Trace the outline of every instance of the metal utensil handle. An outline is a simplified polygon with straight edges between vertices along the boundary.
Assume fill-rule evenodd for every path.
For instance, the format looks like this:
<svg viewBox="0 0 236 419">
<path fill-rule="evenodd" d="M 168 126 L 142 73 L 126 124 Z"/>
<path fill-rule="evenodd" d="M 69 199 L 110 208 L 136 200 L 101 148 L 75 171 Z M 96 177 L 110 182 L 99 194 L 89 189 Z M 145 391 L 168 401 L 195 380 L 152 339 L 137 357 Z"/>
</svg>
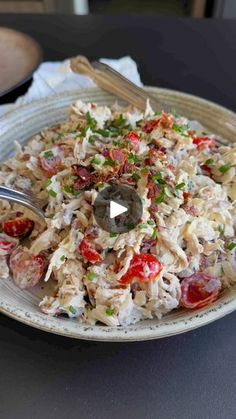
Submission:
<svg viewBox="0 0 236 419">
<path fill-rule="evenodd" d="M 13 190 L 9 188 L 3 187 L 0 186 L 0 199 L 2 199 L 24 206 L 32 211 L 45 221 L 45 215 L 43 211 L 38 207 L 29 199 L 24 197 L 24 193 Z"/>
<path fill-rule="evenodd" d="M 147 100 L 148 98 L 150 101 L 150 103 L 154 110 L 158 112 L 164 109 L 167 110 L 167 106 L 159 101 L 148 93 L 124 77 L 114 70 L 109 66 L 103 63 L 98 62 L 90 63 L 86 57 L 82 56 L 78 56 L 71 59 L 71 67 L 72 71 L 89 76 L 91 78 L 96 82 L 96 84 L 105 90 L 115 95 L 133 105 L 137 108 L 144 112 L 146 108 Z"/>
</svg>

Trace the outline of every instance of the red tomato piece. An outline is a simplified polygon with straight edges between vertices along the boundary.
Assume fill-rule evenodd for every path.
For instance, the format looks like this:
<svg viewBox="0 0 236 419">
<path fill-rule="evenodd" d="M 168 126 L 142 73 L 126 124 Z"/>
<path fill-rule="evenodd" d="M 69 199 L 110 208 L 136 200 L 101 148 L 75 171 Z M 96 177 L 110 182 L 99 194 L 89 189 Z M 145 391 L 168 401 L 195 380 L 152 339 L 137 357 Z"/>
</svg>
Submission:
<svg viewBox="0 0 236 419">
<path fill-rule="evenodd" d="M 206 136 L 200 136 L 198 137 L 194 137 L 193 139 L 193 143 L 199 150 L 203 149 L 207 147 L 215 147 L 216 143 L 215 139 L 214 138 L 210 138 Z"/>
<path fill-rule="evenodd" d="M 120 282 L 125 285 L 126 284 L 130 284 L 132 281 L 134 279 L 140 282 L 147 282 L 155 280 L 156 276 L 158 275 L 162 268 L 162 266 L 155 256 L 151 254 L 140 254 L 134 256 L 130 263 L 129 268 L 125 275 L 121 276 Z"/>
<path fill-rule="evenodd" d="M 139 147 L 140 136 L 134 132 L 130 132 L 126 137 L 129 141 L 131 146 L 131 149 L 134 151 L 138 151 Z"/>
<path fill-rule="evenodd" d="M 4 233 L 11 237 L 19 237 L 29 235 L 32 231 L 34 227 L 34 221 L 31 220 L 27 218 L 16 218 L 16 219 L 5 221 L 2 225 L 2 226 Z"/>
<path fill-rule="evenodd" d="M 21 246 L 18 246 L 11 254 L 9 263 L 13 278 L 14 282 L 22 289 L 30 288 L 34 286 L 39 282 L 43 275 L 45 271 L 47 264 L 46 258 L 41 254 L 35 256 L 31 255 L 28 249 Z"/>
<path fill-rule="evenodd" d="M 0 251 L 3 251 L 5 255 L 6 254 L 10 254 L 16 246 L 17 245 L 13 242 L 8 241 L 6 240 L 0 239 Z"/>
<path fill-rule="evenodd" d="M 210 276 L 200 272 L 188 277 L 184 278 L 181 282 L 181 297 L 180 304 L 184 307 L 192 309 L 196 308 L 200 308 L 210 304 L 211 303 L 216 300 L 219 294 L 221 287 L 221 283 L 219 279 Z"/>
<path fill-rule="evenodd" d="M 97 263 L 102 261 L 102 257 L 98 252 L 93 246 L 93 245 L 90 241 L 85 238 L 81 241 L 81 242 L 78 248 L 79 253 L 86 259 L 90 262 L 93 263 Z"/>
</svg>

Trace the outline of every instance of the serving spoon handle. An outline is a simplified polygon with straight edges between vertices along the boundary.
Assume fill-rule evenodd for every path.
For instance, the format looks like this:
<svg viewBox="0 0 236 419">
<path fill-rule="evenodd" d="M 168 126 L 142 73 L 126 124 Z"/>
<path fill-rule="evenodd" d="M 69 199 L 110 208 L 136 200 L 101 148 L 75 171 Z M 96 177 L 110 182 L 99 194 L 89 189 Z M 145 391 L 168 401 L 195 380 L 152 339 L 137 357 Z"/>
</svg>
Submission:
<svg viewBox="0 0 236 419">
<path fill-rule="evenodd" d="M 151 106 L 155 112 L 160 112 L 164 109 L 166 111 L 168 110 L 168 106 L 154 97 L 148 92 L 137 86 L 108 65 L 97 61 L 91 62 L 84 56 L 78 56 L 71 59 L 70 62 L 71 68 L 73 72 L 89 76 L 98 86 L 133 105 L 138 109 L 144 112 L 146 108 L 148 99 Z"/>
</svg>

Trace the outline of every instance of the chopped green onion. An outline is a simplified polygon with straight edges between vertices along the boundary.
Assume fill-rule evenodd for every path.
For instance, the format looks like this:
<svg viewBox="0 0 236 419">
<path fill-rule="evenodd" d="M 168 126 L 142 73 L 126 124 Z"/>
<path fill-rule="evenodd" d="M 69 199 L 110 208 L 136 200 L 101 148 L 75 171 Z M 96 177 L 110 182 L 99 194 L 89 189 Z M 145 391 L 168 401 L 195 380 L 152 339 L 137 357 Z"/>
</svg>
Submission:
<svg viewBox="0 0 236 419">
<path fill-rule="evenodd" d="M 183 181 L 182 183 L 180 183 L 176 185 L 176 189 L 180 190 L 184 188 L 186 185 Z"/>
<path fill-rule="evenodd" d="M 44 153 L 44 158 L 48 159 L 54 156 L 52 151 L 50 150 L 45 152 Z"/>
<path fill-rule="evenodd" d="M 149 172 L 147 168 L 141 168 L 140 172 L 142 173 L 140 174 L 148 174 Z"/>
<path fill-rule="evenodd" d="M 173 124 L 173 125 L 172 129 L 176 132 L 184 136 L 189 136 L 184 133 L 184 132 L 189 129 L 189 126 L 187 125 L 183 125 Z"/>
<path fill-rule="evenodd" d="M 90 145 L 94 145 L 96 140 L 97 140 L 97 137 L 93 135 L 89 137 L 88 142 Z"/>
<path fill-rule="evenodd" d="M 153 220 L 148 220 L 147 223 L 149 225 L 154 225 L 155 224 Z"/>
<path fill-rule="evenodd" d="M 87 275 L 87 279 L 92 282 L 95 278 L 97 276 L 92 272 L 88 272 Z"/>
<path fill-rule="evenodd" d="M 154 227 L 153 232 L 151 236 L 151 239 L 154 240 L 156 240 L 158 235 L 158 231 L 156 227 L 155 229 Z"/>
<path fill-rule="evenodd" d="M 64 187 L 64 191 L 67 193 L 73 194 L 73 190 L 72 186 L 66 185 Z"/>
<path fill-rule="evenodd" d="M 220 226 L 219 225 L 217 229 L 219 232 L 221 237 L 222 236 L 224 235 L 224 227 Z"/>
<path fill-rule="evenodd" d="M 50 180 L 49 178 L 46 182 L 45 186 L 48 187 L 52 182 L 51 178 Z"/>
<path fill-rule="evenodd" d="M 162 174 L 160 173 L 155 174 L 153 177 L 152 175 L 152 179 L 155 183 L 164 184 L 166 183 L 162 177 Z"/>
<path fill-rule="evenodd" d="M 78 314 L 77 313 L 76 309 L 71 305 L 69 308 L 69 311 L 74 315 Z"/>
<path fill-rule="evenodd" d="M 165 193 L 163 190 L 160 194 L 155 200 L 156 203 L 159 204 L 163 202 L 165 198 Z"/>
<path fill-rule="evenodd" d="M 233 242 L 229 244 L 227 248 L 227 249 L 231 251 L 236 247 L 236 243 Z"/>
<path fill-rule="evenodd" d="M 106 310 L 106 315 L 108 316 L 112 316 L 114 313 L 114 309 L 108 308 Z"/>
<path fill-rule="evenodd" d="M 87 112 L 86 115 L 87 126 L 92 130 L 96 128 L 97 124 L 97 123 L 96 119 L 93 118 L 89 112 Z"/>
<path fill-rule="evenodd" d="M 55 198 L 57 195 L 57 194 L 54 190 L 50 189 L 49 191 L 48 189 L 48 193 L 51 197 Z"/>
<path fill-rule="evenodd" d="M 71 180 L 76 181 L 78 178 L 78 176 L 71 176 L 71 178 L 70 176 Z"/>
<path fill-rule="evenodd" d="M 116 164 L 114 160 L 108 159 L 106 159 L 103 164 L 103 166 L 106 166 L 104 167 L 109 166 L 114 166 Z"/>
<path fill-rule="evenodd" d="M 94 157 L 91 162 L 93 164 L 99 165 L 101 162 L 100 158 L 96 157 Z"/>
<path fill-rule="evenodd" d="M 128 161 L 129 163 L 133 163 L 134 164 L 139 162 L 139 158 L 133 153 L 129 153 L 128 157 Z"/>
<path fill-rule="evenodd" d="M 138 173 L 133 173 L 132 176 L 133 180 L 137 182 L 141 177 L 140 176 Z"/>
<path fill-rule="evenodd" d="M 127 226 L 128 230 L 130 230 L 134 229 L 135 225 L 132 223 L 128 223 Z"/>
<path fill-rule="evenodd" d="M 211 158 L 209 159 L 207 159 L 204 164 L 208 166 L 210 166 L 214 164 L 214 160 Z"/>
<path fill-rule="evenodd" d="M 225 174 L 231 167 L 231 166 L 228 162 L 228 164 L 223 165 L 219 167 L 219 171 L 223 174 Z"/>
<path fill-rule="evenodd" d="M 96 132 L 106 138 L 107 136 L 108 138 L 110 134 L 108 130 L 100 129 L 99 128 Z"/>
<path fill-rule="evenodd" d="M 110 234 L 110 238 L 112 238 L 117 237 L 117 233 L 111 232 Z"/>
<path fill-rule="evenodd" d="M 65 255 L 62 255 L 60 258 L 61 261 L 64 261 L 65 259 Z"/>
</svg>

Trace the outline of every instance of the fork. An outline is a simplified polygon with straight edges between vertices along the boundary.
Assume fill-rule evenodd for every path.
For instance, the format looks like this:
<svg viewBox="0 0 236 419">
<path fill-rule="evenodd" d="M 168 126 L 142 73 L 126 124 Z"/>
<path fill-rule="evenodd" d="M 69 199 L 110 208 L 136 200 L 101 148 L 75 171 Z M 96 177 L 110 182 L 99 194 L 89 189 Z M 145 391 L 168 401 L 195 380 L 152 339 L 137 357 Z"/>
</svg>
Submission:
<svg viewBox="0 0 236 419">
<path fill-rule="evenodd" d="M 11 188 L 3 186 L 0 186 L 0 199 L 6 200 L 10 202 L 16 203 L 26 207 L 27 208 L 32 211 L 42 219 L 43 219 L 45 223 L 45 215 L 41 208 L 39 206 L 40 202 L 34 197 L 20 191 L 15 190 Z"/>
</svg>

